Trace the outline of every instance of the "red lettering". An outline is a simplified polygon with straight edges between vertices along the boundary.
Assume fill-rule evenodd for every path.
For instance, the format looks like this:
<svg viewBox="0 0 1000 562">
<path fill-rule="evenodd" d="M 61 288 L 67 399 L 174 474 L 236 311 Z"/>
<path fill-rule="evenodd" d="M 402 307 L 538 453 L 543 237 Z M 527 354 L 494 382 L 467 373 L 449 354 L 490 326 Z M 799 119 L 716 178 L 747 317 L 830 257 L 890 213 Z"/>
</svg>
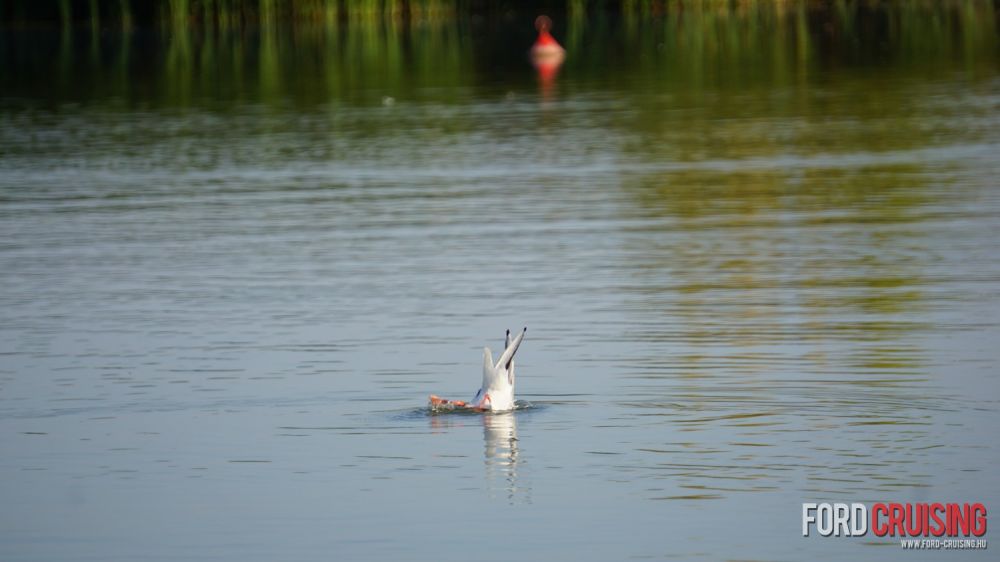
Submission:
<svg viewBox="0 0 1000 562">
<path fill-rule="evenodd" d="M 972 505 L 972 511 L 974 516 L 972 532 L 974 536 L 980 537 L 986 534 L 987 526 L 987 512 L 985 506 L 979 502 Z"/>
<path fill-rule="evenodd" d="M 982 537 L 987 533 L 987 510 L 983 503 L 964 504 L 952 503 L 918 503 L 914 504 L 888 503 L 875 503 L 871 509 L 871 522 L 870 529 L 876 537 L 894 536 L 913 537 L 969 536 Z"/>
<path fill-rule="evenodd" d="M 903 536 L 904 534 L 904 524 L 905 514 L 902 504 L 896 503 L 891 503 L 889 506 L 889 510 L 888 523 L 890 536 Z"/>
<path fill-rule="evenodd" d="M 967 504 L 963 504 L 962 513 L 962 520 L 961 524 L 962 534 L 965 536 L 970 536 L 972 528 L 973 522 L 973 517 L 971 509 L 971 505 L 966 503 Z"/>
<path fill-rule="evenodd" d="M 969 504 L 958 505 L 957 503 L 950 503 L 948 506 L 948 536 L 952 537 L 956 536 L 960 531 L 964 536 L 969 536 L 969 523 L 972 523 L 969 511 Z"/>
<path fill-rule="evenodd" d="M 923 523 L 926 513 L 926 504 L 911 504 L 909 503 L 904 505 L 904 519 L 906 535 L 911 536 L 918 536 L 924 533 L 926 527 Z"/>
<path fill-rule="evenodd" d="M 939 537 L 945 534 L 946 530 L 946 523 L 938 516 L 938 512 L 945 513 L 945 506 L 939 503 L 935 503 L 930 505 L 930 518 L 937 526 L 935 527 L 927 526 L 931 527 L 930 532 L 934 537 Z"/>
<path fill-rule="evenodd" d="M 880 513 L 885 514 L 889 513 L 886 504 L 876 503 L 872 509 L 872 518 L 871 527 L 875 536 L 881 537 L 885 536 L 888 531 L 888 525 L 877 520 Z"/>
</svg>

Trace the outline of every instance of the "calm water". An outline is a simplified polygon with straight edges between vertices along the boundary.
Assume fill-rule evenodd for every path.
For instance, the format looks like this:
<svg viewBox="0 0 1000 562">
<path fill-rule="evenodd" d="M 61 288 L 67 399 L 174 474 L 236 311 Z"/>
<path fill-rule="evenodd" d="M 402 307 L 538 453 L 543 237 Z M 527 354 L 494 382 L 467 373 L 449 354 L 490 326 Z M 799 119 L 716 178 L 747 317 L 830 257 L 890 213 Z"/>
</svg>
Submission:
<svg viewBox="0 0 1000 562">
<path fill-rule="evenodd" d="M 1000 379 L 1000 251 L 1000 53 L 992 5 L 972 2 L 929 13 L 684 13 L 649 20 L 577 20 L 558 33 L 571 55 L 554 80 L 540 79 L 525 58 L 531 19 L 408 28 L 363 24 L 333 28 L 264 29 L 243 34 L 115 32 L 12 31 L 1 37 L 0 171 L 0 556 L 3 560 L 722 559 L 985 559 L 990 552 L 912 553 L 888 539 L 802 538 L 802 501 L 977 501 L 1000 508 Z M 481 346 L 501 347 L 505 328 L 530 327 L 518 357 L 518 396 L 531 406 L 507 415 L 428 415 L 427 394 L 469 399 L 480 383 Z"/>
</svg>

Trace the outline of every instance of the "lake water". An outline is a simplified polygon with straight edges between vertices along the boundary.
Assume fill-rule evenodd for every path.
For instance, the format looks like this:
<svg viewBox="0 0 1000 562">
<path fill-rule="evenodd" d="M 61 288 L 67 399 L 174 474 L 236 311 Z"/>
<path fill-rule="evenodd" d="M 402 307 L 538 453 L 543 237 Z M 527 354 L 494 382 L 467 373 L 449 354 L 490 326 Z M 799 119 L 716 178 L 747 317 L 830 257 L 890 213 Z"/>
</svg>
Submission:
<svg viewBox="0 0 1000 562">
<path fill-rule="evenodd" d="M 1000 55 L 992 3 L 971 2 L 865 11 L 758 10 L 673 12 L 649 18 L 576 18 L 554 30 L 570 54 L 555 76 L 539 76 L 526 58 L 534 13 L 438 24 L 358 22 L 330 27 L 282 26 L 238 32 L 183 30 L 11 30 L 0 42 L 0 560 L 163 560 L 858 559 L 988 558 L 990 551 L 905 553 L 894 539 L 801 537 L 802 502 L 977 502 L 1000 508 L 1000 378 Z M 502 349 L 504 329 L 529 328 L 517 357 L 519 411 L 501 415 L 429 415 L 427 394 L 469 400 L 481 381 L 481 346 Z"/>
</svg>

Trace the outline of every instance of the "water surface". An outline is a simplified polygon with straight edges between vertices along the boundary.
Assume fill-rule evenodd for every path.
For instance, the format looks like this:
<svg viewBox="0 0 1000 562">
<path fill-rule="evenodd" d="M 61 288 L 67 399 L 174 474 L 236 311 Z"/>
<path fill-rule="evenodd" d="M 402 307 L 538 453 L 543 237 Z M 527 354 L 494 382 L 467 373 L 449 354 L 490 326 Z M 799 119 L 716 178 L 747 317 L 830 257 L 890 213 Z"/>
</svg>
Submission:
<svg viewBox="0 0 1000 562">
<path fill-rule="evenodd" d="M 212 33 L 12 31 L 4 35 L 0 128 L 0 554 L 4 560 L 260 559 L 686 559 L 923 558 L 888 540 L 800 537 L 802 501 L 998 502 L 1000 313 L 1000 190 L 1000 69 L 992 5 L 975 2 L 871 12 L 756 11 L 672 13 L 655 18 L 575 20 L 560 34 L 571 54 L 553 81 L 539 80 L 523 55 L 531 22 L 463 20 L 455 25 L 357 23 L 331 27 L 269 27 L 240 34 Z M 428 393 L 468 400 L 477 390 L 482 345 L 501 348 L 505 329 L 530 328 L 518 357 L 518 396 L 532 406 L 504 415 L 430 415 L 423 409 Z"/>
</svg>

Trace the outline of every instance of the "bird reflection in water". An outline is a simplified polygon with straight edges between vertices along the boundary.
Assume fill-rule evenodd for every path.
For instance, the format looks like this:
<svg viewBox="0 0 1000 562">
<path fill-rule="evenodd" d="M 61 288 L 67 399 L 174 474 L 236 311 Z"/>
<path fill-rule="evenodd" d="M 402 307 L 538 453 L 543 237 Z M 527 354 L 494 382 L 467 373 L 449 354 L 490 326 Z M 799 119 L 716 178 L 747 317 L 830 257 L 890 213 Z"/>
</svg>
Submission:
<svg viewBox="0 0 1000 562">
<path fill-rule="evenodd" d="M 468 427 L 471 418 L 479 418 L 483 426 L 485 481 L 486 490 L 492 499 L 505 495 L 509 504 L 522 503 L 531 503 L 530 493 L 531 489 L 523 484 L 523 475 L 519 474 L 519 466 L 523 464 L 518 446 L 516 419 L 514 411 L 500 413 L 485 413 L 476 415 L 462 414 L 442 414 L 429 416 L 432 432 L 439 433 L 448 433 Z"/>
<path fill-rule="evenodd" d="M 497 497 L 498 492 L 504 493 L 511 505 L 520 502 L 530 503 L 530 488 L 519 486 L 518 479 L 518 469 L 520 462 L 518 444 L 516 420 L 514 412 L 481 415 L 484 429 L 486 485 L 491 497 Z"/>
</svg>

